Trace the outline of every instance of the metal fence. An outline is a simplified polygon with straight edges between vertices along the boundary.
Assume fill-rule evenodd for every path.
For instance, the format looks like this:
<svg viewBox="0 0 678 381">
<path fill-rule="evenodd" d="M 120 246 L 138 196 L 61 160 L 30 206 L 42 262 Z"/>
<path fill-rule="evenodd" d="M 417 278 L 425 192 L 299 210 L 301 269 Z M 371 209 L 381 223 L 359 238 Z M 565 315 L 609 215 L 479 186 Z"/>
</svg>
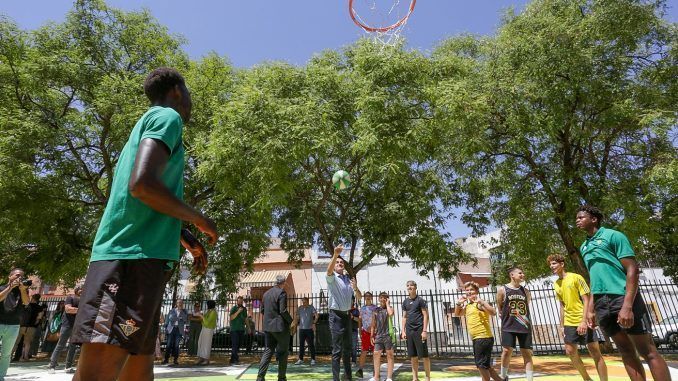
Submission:
<svg viewBox="0 0 678 381">
<path fill-rule="evenodd" d="M 461 290 L 421 290 L 417 293 L 427 301 L 429 314 L 429 352 L 436 356 L 472 355 L 472 343 L 467 330 L 464 316 L 454 316 L 455 302 L 463 295 Z M 640 286 L 640 292 L 648 308 L 653 325 L 653 334 L 659 346 L 660 351 L 678 353 L 678 285 L 672 283 L 644 282 Z M 546 285 L 539 288 L 530 287 L 531 297 L 530 310 L 533 327 L 533 347 L 535 354 L 547 354 L 564 353 L 563 343 L 559 333 L 560 306 L 551 287 Z M 319 319 L 316 329 L 316 349 L 318 353 L 329 353 L 331 343 L 328 321 L 327 292 L 316 294 L 300 294 L 288 296 L 288 310 L 295 317 L 303 297 L 308 297 L 310 302 L 318 311 Z M 217 305 L 218 320 L 213 347 L 214 352 L 230 352 L 229 321 L 229 310 L 236 304 L 234 298 L 225 305 Z M 252 352 L 257 353 L 263 350 L 262 316 L 259 300 L 246 297 L 245 304 L 258 332 L 247 339 Z M 405 342 L 399 338 L 402 314 L 402 303 L 408 296 L 406 290 L 398 291 L 386 291 L 390 297 L 391 304 L 395 310 L 395 326 L 398 332 L 398 339 L 396 343 L 396 353 L 403 354 L 406 350 Z M 490 318 L 490 323 L 495 339 L 495 352 L 500 352 L 500 323 L 498 315 Z M 496 288 L 485 288 L 480 291 L 479 297 L 495 305 Z M 166 315 L 172 307 L 170 300 L 164 300 L 161 312 Z M 184 299 L 184 305 L 189 314 L 193 309 L 194 300 Z M 295 354 L 298 349 L 298 335 L 294 335 L 291 345 Z M 47 301 L 52 311 L 59 299 L 51 299 Z M 371 290 L 375 296 L 373 302 L 378 303 L 379 290 Z M 200 307 L 206 308 L 203 302 Z"/>
</svg>

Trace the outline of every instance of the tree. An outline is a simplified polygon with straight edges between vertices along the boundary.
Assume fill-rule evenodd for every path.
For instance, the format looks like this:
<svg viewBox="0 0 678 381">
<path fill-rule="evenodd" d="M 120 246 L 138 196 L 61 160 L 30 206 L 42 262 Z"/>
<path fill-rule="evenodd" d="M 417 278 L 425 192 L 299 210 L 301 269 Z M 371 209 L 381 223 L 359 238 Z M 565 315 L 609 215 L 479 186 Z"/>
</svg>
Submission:
<svg viewBox="0 0 678 381">
<path fill-rule="evenodd" d="M 607 213 L 607 224 L 625 231 L 642 255 L 641 241 L 657 242 L 658 224 L 652 217 L 662 208 L 661 200 L 652 197 L 646 177 L 655 166 L 666 161 L 675 161 L 676 152 L 669 135 L 676 122 L 675 68 L 675 26 L 662 19 L 664 2 L 648 1 L 538 0 L 530 3 L 520 15 L 508 14 L 496 37 L 484 39 L 459 38 L 446 41 L 432 54 L 436 65 L 442 67 L 456 61 L 464 61 L 465 72 L 443 73 L 431 92 L 438 95 L 434 104 L 436 124 L 450 126 L 446 154 L 441 157 L 441 170 L 448 174 L 449 186 L 463 192 L 468 212 L 462 218 L 478 232 L 491 223 L 503 228 L 503 253 L 510 262 L 521 264 L 534 276 L 545 273 L 545 257 L 552 251 L 566 251 L 576 271 L 587 275 L 577 247 L 584 237 L 573 225 L 576 208 L 583 203 L 598 205 Z"/>
<path fill-rule="evenodd" d="M 0 19 L 0 96 L 2 100 L 0 127 L 0 151 L 3 159 L 0 165 L 3 219 L 6 227 L 0 235 L 0 249 L 3 259 L 2 266 L 20 265 L 49 282 L 72 281 L 84 275 L 94 234 L 110 192 L 112 178 L 118 155 L 124 144 L 134 123 L 149 105 L 140 86 L 148 72 L 155 67 L 168 65 L 184 68 L 188 66 L 187 58 L 180 48 L 181 39 L 172 36 L 145 11 L 127 13 L 108 7 L 100 0 L 78 0 L 64 23 L 50 24 L 31 32 L 20 31 L 9 19 Z"/>
<path fill-rule="evenodd" d="M 377 255 L 386 257 L 391 266 L 397 265 L 398 258 L 408 255 L 423 273 L 439 265 L 441 275 L 450 278 L 459 262 L 469 259 L 458 251 L 448 235 L 441 232 L 445 213 L 440 200 L 450 197 L 436 172 L 432 158 L 441 132 L 425 120 L 431 118 L 430 106 L 422 90 L 431 77 L 429 61 L 419 53 L 404 51 L 400 46 L 382 53 L 379 46 L 363 39 L 343 52 L 328 51 L 316 56 L 304 68 L 278 63 L 264 64 L 239 73 L 230 98 L 216 113 L 213 129 L 204 142 L 206 149 L 198 153 L 200 176 L 214 184 L 214 194 L 208 207 L 215 216 L 222 210 L 222 222 L 230 227 L 216 265 L 221 270 L 249 267 L 265 248 L 272 230 L 277 233 L 292 262 L 300 259 L 304 249 L 315 245 L 329 254 L 338 243 L 348 243 L 351 249 L 347 260 L 353 271 L 358 271 Z M 351 174 L 352 185 L 344 191 L 334 190 L 331 181 L 333 171 L 345 169 Z M 354 256 L 358 243 L 363 247 L 360 262 Z"/>
</svg>

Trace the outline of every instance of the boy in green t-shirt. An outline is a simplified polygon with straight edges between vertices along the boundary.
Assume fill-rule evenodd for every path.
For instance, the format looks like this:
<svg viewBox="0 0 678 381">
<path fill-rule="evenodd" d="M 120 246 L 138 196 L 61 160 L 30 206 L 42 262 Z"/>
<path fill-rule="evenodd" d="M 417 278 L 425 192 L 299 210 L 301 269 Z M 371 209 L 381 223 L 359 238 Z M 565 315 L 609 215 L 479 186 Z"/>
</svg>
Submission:
<svg viewBox="0 0 678 381">
<path fill-rule="evenodd" d="M 159 68 L 150 73 L 144 83 L 144 91 L 151 103 L 151 107 L 136 123 L 125 146 L 120 153 L 112 181 L 111 191 L 92 248 L 92 254 L 81 297 L 70 343 L 82 343 L 82 350 L 74 379 L 91 381 L 123 379 L 152 380 L 155 343 L 159 326 L 160 307 L 166 284 L 179 260 L 182 245 L 194 255 L 194 269 L 203 273 L 208 265 L 205 250 L 192 236 L 181 234 L 182 220 L 191 223 L 208 236 L 212 244 L 217 240 L 217 231 L 214 222 L 183 202 L 184 150 L 182 140 L 183 125 L 190 119 L 192 104 L 190 94 L 180 73 L 170 68 Z"/>
<path fill-rule="evenodd" d="M 657 350 L 650 335 L 651 325 L 648 312 L 641 296 L 638 292 L 639 276 L 640 271 L 628 238 L 621 232 L 600 226 L 604 214 L 596 206 L 584 205 L 578 208 L 576 219 L 576 226 L 587 233 L 587 238 L 580 247 L 580 252 L 590 275 L 591 283 L 591 292 L 594 298 L 594 303 L 590 303 L 587 313 L 588 327 L 593 328 L 597 321 L 608 336 L 612 338 L 620 352 L 627 372 L 631 380 L 645 380 L 645 372 L 638 356 L 639 353 L 646 361 L 655 380 L 670 380 L 671 377 L 666 363 Z"/>
<path fill-rule="evenodd" d="M 572 363 L 584 380 L 591 380 L 578 352 L 578 345 L 586 345 L 589 352 L 594 361 L 601 381 L 608 381 L 606 364 L 602 356 L 598 342 L 602 339 L 597 331 L 588 327 L 586 318 L 584 313 L 592 303 L 590 290 L 584 278 L 577 273 L 565 271 L 565 258 L 559 254 L 548 255 L 547 262 L 552 272 L 559 277 L 553 284 L 556 296 L 561 305 L 560 320 L 562 327 L 561 335 L 564 339 L 566 352 Z"/>
</svg>

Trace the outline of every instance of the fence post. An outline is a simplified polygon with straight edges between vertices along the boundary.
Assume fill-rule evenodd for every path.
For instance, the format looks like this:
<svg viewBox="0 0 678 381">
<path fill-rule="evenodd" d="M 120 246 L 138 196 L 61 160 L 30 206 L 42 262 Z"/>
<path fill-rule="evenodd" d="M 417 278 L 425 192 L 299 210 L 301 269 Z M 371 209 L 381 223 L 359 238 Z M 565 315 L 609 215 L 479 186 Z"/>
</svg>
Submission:
<svg viewBox="0 0 678 381">
<path fill-rule="evenodd" d="M 437 335 L 438 331 L 437 326 L 437 320 L 435 310 L 435 304 L 434 295 L 432 290 L 429 290 L 430 300 L 430 309 L 431 313 L 429 315 L 429 321 L 430 319 L 431 314 L 433 318 L 433 336 L 435 336 L 436 355 L 440 357 L 439 342 L 439 341 L 436 335 Z M 428 337 L 428 340 L 432 340 L 432 337 Z"/>
</svg>

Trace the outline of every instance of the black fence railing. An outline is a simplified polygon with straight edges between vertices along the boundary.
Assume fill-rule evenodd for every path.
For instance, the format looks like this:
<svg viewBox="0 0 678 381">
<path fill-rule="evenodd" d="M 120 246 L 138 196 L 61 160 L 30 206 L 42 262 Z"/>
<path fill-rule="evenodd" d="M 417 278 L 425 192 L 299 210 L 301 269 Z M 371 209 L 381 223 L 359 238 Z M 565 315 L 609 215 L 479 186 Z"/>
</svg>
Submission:
<svg viewBox="0 0 678 381">
<path fill-rule="evenodd" d="M 454 304 L 462 295 L 462 290 L 420 290 L 418 294 L 427 301 L 429 309 L 429 335 L 428 344 L 430 353 L 440 356 L 468 355 L 472 353 L 472 343 L 467 330 L 464 316 L 454 316 Z M 653 325 L 653 335 L 660 351 L 678 353 L 678 285 L 672 283 L 652 282 L 643 282 L 640 286 L 640 291 L 647 306 Z M 533 327 L 533 349 L 536 354 L 549 354 L 564 353 L 563 343 L 559 333 L 560 316 L 560 306 L 551 287 L 547 285 L 539 287 L 530 287 L 531 297 L 530 310 Z M 292 316 L 296 316 L 303 297 L 308 297 L 310 304 L 316 308 L 319 314 L 319 320 L 316 329 L 316 349 L 318 353 L 329 353 L 331 340 L 328 321 L 327 292 L 316 294 L 300 294 L 288 296 L 288 308 Z M 217 305 L 218 321 L 213 341 L 213 352 L 230 352 L 229 311 L 235 304 L 235 298 L 224 305 Z M 264 344 L 264 336 L 262 332 L 262 316 L 259 300 L 246 298 L 245 303 L 248 313 L 254 322 L 255 332 L 245 338 L 245 346 L 255 353 L 262 352 Z M 395 310 L 394 324 L 398 334 L 395 353 L 402 354 L 406 351 L 406 343 L 399 338 L 402 314 L 402 303 L 408 296 L 406 291 L 388 291 L 392 305 Z M 495 339 L 495 352 L 500 352 L 500 325 L 499 316 L 489 319 Z M 485 288 L 480 291 L 479 297 L 495 305 L 496 288 Z M 170 300 L 164 300 L 161 312 L 166 315 L 172 307 Z M 185 308 L 190 314 L 193 309 L 194 300 L 184 299 Z M 43 300 L 48 303 L 51 311 L 62 298 Z M 298 349 L 298 335 L 294 335 L 291 342 L 294 354 Z M 190 334 L 187 330 L 182 346 L 186 347 Z M 373 302 L 378 303 L 377 296 L 381 290 L 371 290 L 375 296 Z"/>
</svg>

